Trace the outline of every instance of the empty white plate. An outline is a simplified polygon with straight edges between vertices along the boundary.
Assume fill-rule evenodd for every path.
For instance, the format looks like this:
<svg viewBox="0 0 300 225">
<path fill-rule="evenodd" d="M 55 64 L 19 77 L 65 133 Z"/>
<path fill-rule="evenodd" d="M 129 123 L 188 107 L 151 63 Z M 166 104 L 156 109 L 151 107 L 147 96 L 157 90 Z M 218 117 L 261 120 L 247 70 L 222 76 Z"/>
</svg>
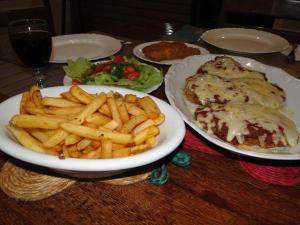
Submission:
<svg viewBox="0 0 300 225">
<path fill-rule="evenodd" d="M 201 37 L 203 41 L 204 41 L 219 48 L 235 52 L 244 53 L 252 53 L 256 54 L 261 53 L 270 53 L 279 52 L 284 50 L 289 47 L 289 42 L 285 39 L 278 35 L 263 31 L 254 29 L 236 28 L 219 28 L 215 29 L 209 30 L 203 33 Z"/>
<path fill-rule="evenodd" d="M 68 35 L 56 36 L 52 38 L 53 45 L 52 52 L 50 59 L 50 62 L 55 63 L 66 63 L 68 59 L 75 60 L 80 57 L 84 57 L 93 60 L 108 57 L 114 54 L 120 50 L 122 46 L 120 41 L 112 37 L 104 35 L 98 34 L 74 34 Z"/>
</svg>

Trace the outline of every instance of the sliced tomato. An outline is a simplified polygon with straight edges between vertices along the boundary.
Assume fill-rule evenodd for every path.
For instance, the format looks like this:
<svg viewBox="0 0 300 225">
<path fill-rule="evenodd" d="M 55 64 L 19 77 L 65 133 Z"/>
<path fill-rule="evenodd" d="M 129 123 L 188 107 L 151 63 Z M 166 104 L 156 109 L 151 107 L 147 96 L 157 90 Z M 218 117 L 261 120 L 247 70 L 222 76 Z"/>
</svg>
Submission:
<svg viewBox="0 0 300 225">
<path fill-rule="evenodd" d="M 96 66 L 94 70 L 95 72 L 99 72 L 103 71 L 104 67 L 104 65 L 103 64 L 100 64 L 96 65 Z"/>
<path fill-rule="evenodd" d="M 81 84 L 80 80 L 76 79 L 72 79 L 72 83 L 73 85 L 77 85 Z"/>
<path fill-rule="evenodd" d="M 109 65 L 105 65 L 103 69 L 103 71 L 110 71 L 111 70 L 111 66 Z"/>
<path fill-rule="evenodd" d="M 134 80 L 138 78 L 139 74 L 139 72 L 135 71 L 131 73 L 130 72 L 127 76 L 127 79 L 132 80 Z"/>
<path fill-rule="evenodd" d="M 134 67 L 129 65 L 129 66 L 126 67 L 125 70 L 127 73 L 131 73 L 136 72 L 135 68 Z"/>
<path fill-rule="evenodd" d="M 114 62 L 119 63 L 123 63 L 124 61 L 124 60 L 123 56 L 119 55 L 116 55 L 114 58 Z"/>
</svg>

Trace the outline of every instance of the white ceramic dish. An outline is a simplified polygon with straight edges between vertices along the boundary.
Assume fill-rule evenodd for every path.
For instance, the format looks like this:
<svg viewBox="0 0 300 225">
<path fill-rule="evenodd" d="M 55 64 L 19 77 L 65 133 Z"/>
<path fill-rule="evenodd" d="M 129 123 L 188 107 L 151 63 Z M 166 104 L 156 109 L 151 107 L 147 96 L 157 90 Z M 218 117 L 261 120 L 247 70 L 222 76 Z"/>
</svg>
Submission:
<svg viewBox="0 0 300 225">
<path fill-rule="evenodd" d="M 165 76 L 165 89 L 167 97 L 171 105 L 179 111 L 186 123 L 190 125 L 197 132 L 208 140 L 225 149 L 244 155 L 260 158 L 282 160 L 300 160 L 300 144 L 282 153 L 275 152 L 269 153 L 258 152 L 239 149 L 221 140 L 215 136 L 209 134 L 204 130 L 198 127 L 196 124 L 192 114 L 189 110 L 189 106 L 186 100 L 184 99 L 182 90 L 185 84 L 186 78 L 196 73 L 197 69 L 204 63 L 215 58 L 218 55 L 210 54 L 209 55 L 197 56 L 192 56 L 187 58 L 180 63 L 171 66 Z M 300 106 L 299 102 L 300 84 L 300 80 L 293 77 L 281 69 L 263 64 L 250 58 L 230 56 L 239 62 L 244 66 L 266 73 L 267 78 L 270 82 L 278 84 L 286 93 L 287 98 L 286 107 L 293 112 L 293 117 L 299 132 L 300 128 Z"/>
<path fill-rule="evenodd" d="M 141 92 L 148 93 L 148 94 L 159 88 L 163 82 L 163 78 L 162 81 L 158 84 L 147 89 Z M 68 76 L 64 76 L 63 80 L 63 84 L 66 86 L 72 85 L 72 78 L 71 78 Z M 105 61 L 100 61 L 95 63 L 103 63 L 108 61 L 106 59 Z M 160 71 L 156 68 L 154 68 L 158 71 Z"/>
<path fill-rule="evenodd" d="M 145 56 L 143 53 L 142 49 L 147 46 L 160 42 L 162 41 L 153 41 L 155 42 L 151 42 L 143 43 L 134 47 L 133 52 L 135 56 L 143 60 L 154 63 L 158 64 L 167 65 L 172 65 L 177 63 L 181 61 L 183 59 L 170 60 L 158 61 L 154 61 L 147 58 Z M 205 54 L 209 54 L 209 51 L 204 48 L 200 47 L 200 46 L 187 43 L 184 43 L 189 47 L 197 48 L 201 51 L 201 55 Z"/>
<path fill-rule="evenodd" d="M 258 30 L 254 29 L 236 28 L 219 28 L 215 29 L 209 30 L 202 34 L 201 39 L 206 42 L 219 48 L 235 52 L 244 53 L 252 53 L 256 54 L 261 53 L 270 53 L 279 52 L 284 50 L 289 47 L 289 42 L 285 39 L 280 36 L 271 33 Z"/>
<path fill-rule="evenodd" d="M 158 145 L 154 148 L 143 153 L 128 157 L 111 159 L 85 159 L 67 158 L 63 160 L 58 158 L 57 156 L 40 153 L 26 148 L 19 144 L 9 133 L 6 129 L 5 126 L 13 115 L 18 114 L 19 106 L 21 95 L 17 95 L 5 101 L 0 104 L 0 114 L 2 115 L 0 118 L 0 149 L 7 154 L 13 157 L 26 162 L 45 167 L 57 170 L 57 172 L 77 177 L 89 178 L 92 177 L 103 177 L 118 174 L 128 170 L 148 164 L 158 160 L 170 154 L 180 144 L 184 137 L 185 133 L 185 125 L 178 112 L 165 102 L 152 96 L 152 97 L 158 105 L 161 110 L 166 116 L 166 120 L 160 127 L 161 132 L 158 137 Z M 122 94 L 132 93 L 138 96 L 147 96 L 144 93 L 122 88 L 99 86 L 91 86 L 83 85 L 79 86 L 90 93 L 117 91 Z M 69 89 L 69 86 L 61 86 L 57 87 L 54 87 L 42 89 L 43 96 L 58 96 L 58 94 Z"/>
<path fill-rule="evenodd" d="M 72 34 L 68 35 L 56 36 L 52 38 L 53 46 L 51 55 L 50 62 L 55 63 L 66 63 L 68 59 L 75 60 L 79 57 L 84 57 L 93 60 L 108 57 L 116 53 L 120 50 L 122 46 L 120 41 L 112 37 L 104 35 L 98 34 Z"/>
</svg>

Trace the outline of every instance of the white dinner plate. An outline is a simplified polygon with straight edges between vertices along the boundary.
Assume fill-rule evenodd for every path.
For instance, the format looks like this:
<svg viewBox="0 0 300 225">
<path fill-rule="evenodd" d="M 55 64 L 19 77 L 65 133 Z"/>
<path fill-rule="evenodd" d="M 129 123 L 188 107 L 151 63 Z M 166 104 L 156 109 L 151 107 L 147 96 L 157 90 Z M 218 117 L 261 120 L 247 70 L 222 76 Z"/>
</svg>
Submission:
<svg viewBox="0 0 300 225">
<path fill-rule="evenodd" d="M 107 173 L 119 173 L 125 170 L 142 166 L 151 163 L 164 157 L 174 151 L 178 145 L 182 142 L 185 134 L 185 124 L 178 112 L 166 102 L 151 95 L 151 97 L 156 103 L 160 109 L 165 115 L 165 122 L 159 126 L 160 130 L 160 133 L 157 138 L 157 145 L 151 149 L 142 153 L 131 156 L 111 159 L 87 159 L 71 158 L 61 159 L 57 156 L 42 153 L 31 150 L 24 147 L 12 137 L 5 127 L 9 122 L 13 115 L 19 114 L 19 106 L 22 96 L 21 94 L 10 98 L 0 104 L 0 114 L 2 115 L 0 118 L 0 149 L 7 154 L 13 157 L 33 164 L 55 169 L 59 172 L 74 176 L 75 172 L 81 173 L 83 175 L 88 175 L 87 172 L 91 175 L 100 177 L 107 176 Z M 123 95 L 129 94 L 133 94 L 139 97 L 150 96 L 144 93 L 122 88 L 103 86 L 95 86 L 81 85 L 80 87 L 87 92 L 92 94 L 103 92 L 107 93 L 111 91 L 117 92 Z M 42 89 L 41 92 L 43 96 L 56 97 L 61 93 L 69 90 L 70 86 L 59 86 Z"/>
<path fill-rule="evenodd" d="M 170 104 L 178 110 L 187 124 L 188 124 L 203 137 L 217 145 L 231 151 L 245 155 L 260 158 L 283 160 L 300 160 L 300 143 L 296 146 L 280 153 L 274 151 L 269 153 L 259 152 L 240 149 L 220 139 L 213 135 L 209 134 L 204 130 L 197 126 L 192 114 L 189 110 L 190 106 L 183 96 L 183 89 L 187 78 L 195 74 L 199 67 L 206 62 L 213 59 L 218 55 L 211 54 L 200 56 L 192 56 L 187 58 L 180 63 L 171 66 L 165 76 L 165 91 Z M 281 69 L 263 64 L 255 60 L 243 57 L 230 56 L 239 62 L 244 66 L 265 73 L 269 81 L 276 84 L 280 87 L 284 89 L 287 98 L 286 107 L 293 114 L 293 118 L 299 132 L 300 129 L 300 105 L 299 101 L 300 85 L 300 80 L 293 77 Z"/>
<path fill-rule="evenodd" d="M 69 35 L 56 36 L 52 38 L 52 43 L 53 47 L 50 59 L 50 62 L 55 63 L 66 63 L 68 59 L 75 60 L 80 57 L 84 57 L 93 60 L 108 57 L 116 53 L 120 50 L 122 46 L 120 41 L 112 37 L 104 35 L 98 34 L 73 34 Z"/>
<path fill-rule="evenodd" d="M 206 42 L 219 48 L 235 52 L 244 53 L 250 53 L 254 54 L 263 53 L 270 53 L 279 52 L 284 50 L 289 47 L 289 42 L 285 39 L 278 35 L 263 31 L 254 29 L 236 28 L 218 28 L 216 29 L 208 30 L 202 34 L 201 39 Z"/>
<path fill-rule="evenodd" d="M 163 82 L 163 78 L 160 83 L 148 88 L 149 89 L 147 89 L 141 92 L 148 93 L 148 94 L 159 88 L 162 84 Z M 72 85 L 72 78 L 69 78 L 71 77 L 65 75 L 63 79 L 63 84 L 66 86 Z M 105 60 L 103 61 L 94 62 L 97 64 L 98 63 L 104 63 L 110 61 L 108 60 Z M 154 67 L 156 71 L 159 71 L 159 69 L 158 69 L 155 67 Z"/>
<path fill-rule="evenodd" d="M 142 49 L 147 46 L 160 42 L 162 41 L 155 41 L 153 42 L 148 42 L 140 44 L 134 47 L 133 52 L 135 56 L 143 60 L 154 63 L 158 64 L 167 65 L 172 65 L 177 63 L 181 61 L 182 59 L 171 60 L 155 61 L 149 59 L 144 56 Z M 189 47 L 191 47 L 199 49 L 201 53 L 201 55 L 204 54 L 209 54 L 209 51 L 204 48 L 201 47 L 197 45 L 186 43 L 185 44 Z"/>
</svg>

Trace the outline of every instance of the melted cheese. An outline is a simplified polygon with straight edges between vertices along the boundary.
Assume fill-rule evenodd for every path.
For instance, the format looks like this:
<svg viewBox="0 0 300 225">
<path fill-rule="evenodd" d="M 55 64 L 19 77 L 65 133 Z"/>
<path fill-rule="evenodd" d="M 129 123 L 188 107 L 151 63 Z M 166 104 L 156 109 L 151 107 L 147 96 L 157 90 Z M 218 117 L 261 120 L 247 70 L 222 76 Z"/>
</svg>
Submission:
<svg viewBox="0 0 300 225">
<path fill-rule="evenodd" d="M 239 78 L 244 77 L 255 78 L 264 80 L 264 74 L 260 72 L 252 70 L 246 68 L 241 66 L 241 64 L 233 59 L 233 58 L 225 56 L 220 56 L 215 58 L 215 60 L 212 60 L 207 62 L 203 65 L 201 67 L 202 71 L 214 75 L 230 79 L 231 78 Z"/>
<path fill-rule="evenodd" d="M 198 98 L 200 102 L 204 105 L 211 102 L 218 102 L 224 103 L 228 101 L 237 102 L 245 102 L 259 104 L 267 106 L 265 107 L 277 108 L 281 107 L 284 100 L 285 96 L 284 92 L 279 89 L 268 82 L 264 80 L 259 79 L 245 78 L 227 79 L 212 75 L 208 74 L 202 74 L 193 79 L 194 91 Z M 215 101 L 217 97 L 219 101 Z"/>
<path fill-rule="evenodd" d="M 227 124 L 228 130 L 226 140 L 229 142 L 236 138 L 239 144 L 243 144 L 244 140 L 244 135 L 249 134 L 247 123 L 256 124 L 260 127 L 272 133 L 272 136 L 274 144 L 282 143 L 284 145 L 295 146 L 298 142 L 299 134 L 295 125 L 292 120 L 291 120 L 276 110 L 264 107 L 260 105 L 252 104 L 243 104 L 229 103 L 224 105 L 218 104 L 212 104 L 208 107 L 202 109 L 201 111 L 208 111 L 206 118 L 200 114 L 196 118 L 202 128 L 207 124 L 207 129 L 209 133 L 213 133 L 212 127 L 216 127 L 221 128 L 223 123 Z M 263 143 L 266 137 L 262 136 L 258 138 L 263 147 Z M 213 120 L 213 116 L 219 119 L 217 123 Z M 280 126 L 283 130 L 283 135 L 280 129 Z"/>
</svg>

